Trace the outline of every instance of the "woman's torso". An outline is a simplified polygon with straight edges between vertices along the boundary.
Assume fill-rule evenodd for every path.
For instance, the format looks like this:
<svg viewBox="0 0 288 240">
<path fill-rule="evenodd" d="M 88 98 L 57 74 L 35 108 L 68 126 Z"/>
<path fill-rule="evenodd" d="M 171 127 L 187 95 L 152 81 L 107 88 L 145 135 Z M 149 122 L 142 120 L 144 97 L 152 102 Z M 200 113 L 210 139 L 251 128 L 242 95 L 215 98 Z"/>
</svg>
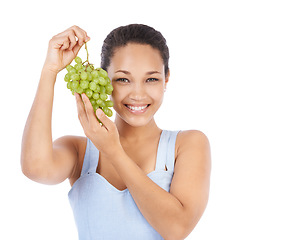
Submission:
<svg viewBox="0 0 288 240">
<path fill-rule="evenodd" d="M 81 177 L 77 179 L 69 193 L 69 198 L 73 211 L 80 239 L 89 239 L 88 235 L 94 239 L 111 239 L 115 236 L 122 236 L 131 239 L 137 234 L 141 233 L 141 239 L 149 238 L 152 239 L 162 239 L 160 235 L 148 224 L 137 207 L 129 191 L 121 180 L 116 171 L 109 165 L 105 159 L 101 159 L 101 155 L 97 149 L 89 139 L 87 141 L 87 149 L 84 144 L 87 140 L 82 139 L 81 147 L 85 146 L 83 166 L 81 170 Z M 154 146 L 145 151 L 139 151 L 140 147 L 137 151 L 137 142 L 132 150 L 126 152 L 132 158 L 133 152 L 137 152 L 137 157 L 133 159 L 154 182 L 167 191 L 169 191 L 174 169 L 175 151 L 175 144 L 178 131 L 174 132 L 164 130 L 161 135 L 161 138 L 155 139 Z M 83 156 L 83 150 L 79 153 L 79 157 Z M 145 165 L 145 157 L 147 161 Z M 99 238 L 95 238 L 96 234 Z"/>
<path fill-rule="evenodd" d="M 140 168 L 147 174 L 155 169 L 155 165 L 157 153 L 158 144 L 162 130 L 160 129 L 155 135 L 150 137 L 150 138 L 140 142 L 134 141 L 129 142 L 121 139 L 121 144 L 123 148 L 129 157 L 135 161 Z M 105 177 L 113 185 L 119 189 L 126 187 L 123 182 L 119 177 L 116 170 L 112 166 L 109 162 L 109 160 L 104 158 L 99 153 L 99 161 L 98 166 L 96 172 Z M 76 137 L 74 140 L 74 144 L 77 150 L 78 156 L 78 161 L 75 167 L 73 176 L 69 179 L 71 188 L 80 176 L 82 169 L 86 148 L 87 142 L 87 137 Z"/>
</svg>

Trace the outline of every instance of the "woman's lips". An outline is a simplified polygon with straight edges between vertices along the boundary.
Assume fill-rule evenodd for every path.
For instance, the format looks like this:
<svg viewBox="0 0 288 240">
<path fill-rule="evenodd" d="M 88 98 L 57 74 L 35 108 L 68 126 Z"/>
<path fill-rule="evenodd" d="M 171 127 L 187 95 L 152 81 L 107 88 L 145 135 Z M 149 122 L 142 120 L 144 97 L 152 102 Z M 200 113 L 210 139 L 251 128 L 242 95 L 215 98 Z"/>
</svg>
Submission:
<svg viewBox="0 0 288 240">
<path fill-rule="evenodd" d="M 150 105 L 150 104 L 134 105 L 129 104 L 125 104 L 126 107 L 130 112 L 135 113 L 144 113 Z"/>
</svg>

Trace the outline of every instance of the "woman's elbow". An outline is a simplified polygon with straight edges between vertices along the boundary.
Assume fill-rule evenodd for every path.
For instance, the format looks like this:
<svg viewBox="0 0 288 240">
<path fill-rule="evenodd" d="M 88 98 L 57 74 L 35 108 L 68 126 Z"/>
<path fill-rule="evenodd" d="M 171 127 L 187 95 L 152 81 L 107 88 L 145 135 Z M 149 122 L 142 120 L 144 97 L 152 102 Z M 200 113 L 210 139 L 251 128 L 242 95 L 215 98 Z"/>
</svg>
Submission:
<svg viewBox="0 0 288 240">
<path fill-rule="evenodd" d="M 167 231 L 167 235 L 163 238 L 166 240 L 182 240 L 186 238 L 191 233 L 195 226 L 191 226 L 191 224 L 187 224 L 182 222 L 183 223 L 178 223 L 174 224 L 174 226 L 170 228 L 170 231 Z"/>
<path fill-rule="evenodd" d="M 26 160 L 28 159 L 21 158 L 21 169 L 23 174 L 28 178 L 34 181 L 37 181 L 43 174 L 43 170 L 41 168 L 37 167 L 36 161 Z"/>
</svg>

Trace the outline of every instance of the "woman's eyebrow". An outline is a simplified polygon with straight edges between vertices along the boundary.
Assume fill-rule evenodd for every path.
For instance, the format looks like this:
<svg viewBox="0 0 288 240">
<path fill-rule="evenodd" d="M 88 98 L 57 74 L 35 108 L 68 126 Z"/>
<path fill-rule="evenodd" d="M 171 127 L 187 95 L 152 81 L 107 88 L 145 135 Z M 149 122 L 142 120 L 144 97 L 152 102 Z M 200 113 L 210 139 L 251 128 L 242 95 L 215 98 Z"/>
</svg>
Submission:
<svg viewBox="0 0 288 240">
<path fill-rule="evenodd" d="M 162 74 L 158 71 L 150 71 L 145 74 L 147 75 L 158 74 Z"/>
<path fill-rule="evenodd" d="M 117 70 L 115 73 L 121 72 L 128 75 L 132 75 L 131 74 L 129 71 L 123 70 Z"/>
<path fill-rule="evenodd" d="M 158 74 L 162 74 L 158 71 L 150 71 L 146 72 L 146 75 Z M 132 75 L 131 74 L 129 71 L 123 70 L 117 70 L 115 73 L 121 72 L 128 75 Z"/>
</svg>

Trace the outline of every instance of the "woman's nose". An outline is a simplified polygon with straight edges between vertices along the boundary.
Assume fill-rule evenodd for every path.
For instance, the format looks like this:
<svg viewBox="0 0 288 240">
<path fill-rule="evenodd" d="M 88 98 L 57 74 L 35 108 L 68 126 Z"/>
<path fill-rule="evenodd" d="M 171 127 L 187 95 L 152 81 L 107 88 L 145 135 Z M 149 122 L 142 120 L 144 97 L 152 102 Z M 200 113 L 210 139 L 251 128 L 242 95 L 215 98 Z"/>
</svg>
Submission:
<svg viewBox="0 0 288 240">
<path fill-rule="evenodd" d="M 143 85 L 138 83 L 136 84 L 135 82 L 131 88 L 131 90 L 129 96 L 130 99 L 136 101 L 140 101 L 145 99 L 147 95 L 146 96 L 146 92 L 144 86 L 141 86 Z"/>
</svg>

